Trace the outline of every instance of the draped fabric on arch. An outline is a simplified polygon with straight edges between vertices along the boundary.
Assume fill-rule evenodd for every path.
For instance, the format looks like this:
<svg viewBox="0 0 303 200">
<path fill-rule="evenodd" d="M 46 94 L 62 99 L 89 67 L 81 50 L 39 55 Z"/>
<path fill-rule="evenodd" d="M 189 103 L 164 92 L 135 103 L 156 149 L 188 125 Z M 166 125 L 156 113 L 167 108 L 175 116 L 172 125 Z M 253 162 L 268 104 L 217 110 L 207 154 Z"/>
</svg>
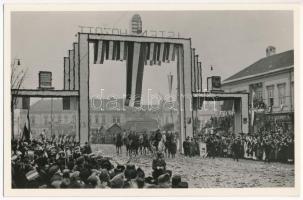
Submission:
<svg viewBox="0 0 303 200">
<path fill-rule="evenodd" d="M 152 42 L 139 42 L 129 41 L 95 40 L 94 45 L 94 64 L 103 64 L 105 60 L 126 61 L 126 93 L 125 106 L 140 106 L 144 69 L 145 66 L 161 66 L 161 63 L 168 63 L 177 60 L 176 56 L 178 55 L 178 49 L 181 48 L 181 44 Z M 79 76 L 77 75 L 79 72 L 79 59 L 78 44 L 74 43 L 73 50 L 68 50 L 68 57 L 64 57 L 64 90 L 79 90 Z M 202 92 L 202 65 L 197 54 L 196 53 L 194 48 L 191 48 L 191 66 L 183 66 L 186 67 L 191 67 L 192 92 Z"/>
<path fill-rule="evenodd" d="M 140 104 L 142 92 L 142 87 L 144 70 L 144 66 L 149 65 L 151 66 L 156 65 L 161 65 L 161 63 L 168 63 L 171 61 L 175 61 L 176 59 L 177 47 L 178 49 L 182 45 L 170 43 L 160 43 L 154 42 L 150 43 L 144 42 L 111 41 L 103 40 L 99 40 L 94 43 L 94 64 L 103 64 L 105 59 L 106 60 L 126 61 L 126 94 L 125 105 L 138 107 Z"/>
</svg>

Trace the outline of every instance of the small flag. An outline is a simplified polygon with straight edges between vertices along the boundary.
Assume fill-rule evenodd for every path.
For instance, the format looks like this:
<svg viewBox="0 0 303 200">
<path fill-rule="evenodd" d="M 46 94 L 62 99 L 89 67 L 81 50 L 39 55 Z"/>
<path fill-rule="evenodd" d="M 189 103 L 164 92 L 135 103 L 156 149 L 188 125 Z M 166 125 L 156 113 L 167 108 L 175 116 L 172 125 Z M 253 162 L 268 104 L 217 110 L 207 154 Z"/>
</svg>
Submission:
<svg viewBox="0 0 303 200">
<path fill-rule="evenodd" d="M 213 71 L 213 66 L 211 64 L 211 69 L 209 70 Z"/>
</svg>

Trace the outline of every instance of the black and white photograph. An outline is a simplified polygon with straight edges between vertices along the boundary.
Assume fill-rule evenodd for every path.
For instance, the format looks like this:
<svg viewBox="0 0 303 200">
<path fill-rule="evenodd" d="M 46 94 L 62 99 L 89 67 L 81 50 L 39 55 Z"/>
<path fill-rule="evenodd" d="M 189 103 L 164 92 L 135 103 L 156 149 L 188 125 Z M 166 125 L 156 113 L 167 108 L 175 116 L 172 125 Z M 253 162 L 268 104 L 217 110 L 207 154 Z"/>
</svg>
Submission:
<svg viewBox="0 0 303 200">
<path fill-rule="evenodd" d="M 6 187 L 11 191 L 59 191 L 95 189 L 96 195 L 111 189 L 123 189 L 124 193 L 137 189 L 172 189 L 183 191 L 192 189 L 235 188 L 266 189 L 277 188 L 296 189 L 297 157 L 296 147 L 295 110 L 296 61 L 297 49 L 295 41 L 295 9 L 238 9 L 148 10 L 144 9 L 76 10 L 49 10 L 45 8 L 40 10 L 11 9 L 5 14 L 9 36 L 5 34 L 10 51 L 4 56 L 8 90 L 5 119 L 4 146 Z"/>
</svg>

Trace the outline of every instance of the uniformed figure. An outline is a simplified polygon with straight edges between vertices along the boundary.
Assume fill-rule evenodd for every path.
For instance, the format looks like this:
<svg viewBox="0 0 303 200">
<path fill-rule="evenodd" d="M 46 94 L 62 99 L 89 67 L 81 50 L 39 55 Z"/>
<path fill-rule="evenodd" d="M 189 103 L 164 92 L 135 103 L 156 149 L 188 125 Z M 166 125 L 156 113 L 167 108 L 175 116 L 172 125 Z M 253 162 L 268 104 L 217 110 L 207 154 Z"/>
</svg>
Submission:
<svg viewBox="0 0 303 200">
<path fill-rule="evenodd" d="M 237 161 L 238 161 L 239 157 L 240 157 L 241 145 L 239 138 L 236 138 L 233 143 L 232 145 L 233 159 Z"/>
<path fill-rule="evenodd" d="M 163 153 L 159 152 L 158 151 L 156 159 L 153 160 L 152 164 L 152 168 L 153 170 L 152 175 L 155 181 L 158 177 L 166 172 L 166 162 L 165 162 Z"/>
</svg>

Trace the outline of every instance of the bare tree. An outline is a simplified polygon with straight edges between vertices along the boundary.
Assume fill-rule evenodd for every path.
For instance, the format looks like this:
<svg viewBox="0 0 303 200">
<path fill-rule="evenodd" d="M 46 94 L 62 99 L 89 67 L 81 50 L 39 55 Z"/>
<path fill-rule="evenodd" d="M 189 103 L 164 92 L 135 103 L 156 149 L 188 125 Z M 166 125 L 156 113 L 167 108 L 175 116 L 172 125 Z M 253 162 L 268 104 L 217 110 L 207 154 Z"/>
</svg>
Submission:
<svg viewBox="0 0 303 200">
<path fill-rule="evenodd" d="M 27 71 L 27 69 L 25 69 L 21 66 L 20 65 L 20 60 L 18 59 L 14 59 L 13 63 L 11 65 L 11 88 L 12 90 L 13 88 L 18 95 L 18 92 L 21 88 L 24 81 L 25 76 Z M 13 98 L 12 101 L 12 105 L 13 109 L 17 104 L 18 102 L 18 98 Z"/>
</svg>

